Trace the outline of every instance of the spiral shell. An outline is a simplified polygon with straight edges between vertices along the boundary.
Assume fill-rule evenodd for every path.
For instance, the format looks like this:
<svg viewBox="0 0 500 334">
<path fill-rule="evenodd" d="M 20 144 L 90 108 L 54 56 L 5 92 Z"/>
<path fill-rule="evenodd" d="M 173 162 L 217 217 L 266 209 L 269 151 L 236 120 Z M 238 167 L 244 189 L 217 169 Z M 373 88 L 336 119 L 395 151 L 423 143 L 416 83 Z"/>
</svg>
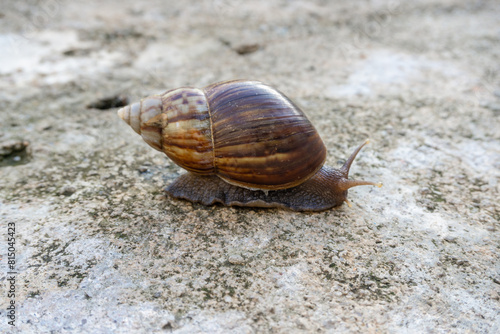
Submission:
<svg viewBox="0 0 500 334">
<path fill-rule="evenodd" d="M 285 189 L 299 185 L 314 175 L 322 166 L 326 157 L 326 149 L 316 130 L 301 110 L 285 96 L 274 88 L 257 81 L 234 80 L 216 83 L 201 89 L 187 87 L 170 90 L 160 95 L 151 96 L 118 111 L 118 115 L 134 129 L 152 147 L 163 152 L 178 165 L 191 172 L 202 175 L 216 175 L 230 184 L 252 189 Z"/>
</svg>

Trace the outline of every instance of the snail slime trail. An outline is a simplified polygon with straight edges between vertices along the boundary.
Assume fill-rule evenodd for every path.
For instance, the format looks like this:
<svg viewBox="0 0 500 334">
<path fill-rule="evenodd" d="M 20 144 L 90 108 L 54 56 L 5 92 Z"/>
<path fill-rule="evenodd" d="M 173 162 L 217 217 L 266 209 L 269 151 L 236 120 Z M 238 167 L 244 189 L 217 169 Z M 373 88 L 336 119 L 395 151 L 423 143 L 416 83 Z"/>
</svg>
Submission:
<svg viewBox="0 0 500 334">
<path fill-rule="evenodd" d="M 159 95 L 154 95 L 118 110 L 118 115 L 153 148 L 164 153 L 173 161 L 188 172 L 177 179 L 165 189 L 170 196 L 208 205 L 219 203 L 229 206 L 268 207 L 284 208 L 299 211 L 322 211 L 348 203 L 347 196 L 349 188 L 361 185 L 375 185 L 381 187 L 380 183 L 347 179 L 349 170 L 356 156 L 368 140 L 355 149 L 344 165 L 338 169 L 325 166 L 326 148 L 318 133 L 301 109 L 283 94 L 274 88 L 258 81 L 232 80 L 212 84 L 202 89 L 186 87 L 169 90 Z"/>
</svg>

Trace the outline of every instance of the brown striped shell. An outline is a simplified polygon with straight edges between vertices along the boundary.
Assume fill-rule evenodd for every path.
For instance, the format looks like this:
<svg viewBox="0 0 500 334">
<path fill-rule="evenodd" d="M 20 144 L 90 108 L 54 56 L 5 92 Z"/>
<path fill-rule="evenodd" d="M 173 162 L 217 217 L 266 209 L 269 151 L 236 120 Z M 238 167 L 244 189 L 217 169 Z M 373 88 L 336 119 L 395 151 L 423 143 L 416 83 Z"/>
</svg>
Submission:
<svg viewBox="0 0 500 334">
<path fill-rule="evenodd" d="M 192 88 L 180 88 L 168 91 L 160 95 L 151 96 L 118 111 L 119 116 L 133 128 L 152 147 L 163 152 L 178 165 L 193 173 L 203 175 L 216 175 L 230 184 L 252 189 L 268 189 L 273 190 L 290 188 L 299 185 L 313 176 L 322 166 L 326 157 L 326 149 L 316 130 L 301 110 L 285 96 L 274 88 L 257 81 L 234 80 L 212 84 L 202 89 Z"/>
</svg>

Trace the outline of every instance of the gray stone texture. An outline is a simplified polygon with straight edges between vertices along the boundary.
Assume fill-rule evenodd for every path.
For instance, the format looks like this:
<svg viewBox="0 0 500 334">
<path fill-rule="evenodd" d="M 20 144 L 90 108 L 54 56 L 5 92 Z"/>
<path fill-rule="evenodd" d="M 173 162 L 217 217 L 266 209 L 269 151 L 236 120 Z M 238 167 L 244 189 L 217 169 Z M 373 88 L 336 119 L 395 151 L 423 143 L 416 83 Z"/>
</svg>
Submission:
<svg viewBox="0 0 500 334">
<path fill-rule="evenodd" d="M 1 333 L 303 333 L 500 333 L 500 119 L 500 7 L 497 1 L 433 0 L 411 1 L 146 1 L 116 0 L 76 2 L 64 0 L 5 1 L 0 10 L 0 185 Z M 115 115 L 117 108 L 96 109 L 128 98 L 132 101 L 172 88 L 187 86 L 202 87 L 214 82 L 238 78 L 255 79 L 274 85 L 301 106 L 318 130 L 328 149 L 327 164 L 338 167 L 357 145 L 369 137 L 372 141 L 353 163 L 351 177 L 383 182 L 383 188 L 359 187 L 349 191 L 351 206 L 318 213 L 299 213 L 274 209 L 208 207 L 166 197 L 162 190 L 184 171 L 149 146 Z M 16 328 L 7 324 L 7 224 L 16 225 Z"/>
</svg>

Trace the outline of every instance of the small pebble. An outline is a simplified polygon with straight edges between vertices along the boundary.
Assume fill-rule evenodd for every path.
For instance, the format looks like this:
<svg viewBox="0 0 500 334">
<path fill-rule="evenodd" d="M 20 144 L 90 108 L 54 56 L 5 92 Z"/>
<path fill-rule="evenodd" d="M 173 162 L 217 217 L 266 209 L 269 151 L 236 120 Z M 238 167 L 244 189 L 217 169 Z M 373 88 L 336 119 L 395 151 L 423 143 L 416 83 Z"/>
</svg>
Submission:
<svg viewBox="0 0 500 334">
<path fill-rule="evenodd" d="M 252 53 L 257 51 L 260 47 L 260 45 L 256 43 L 252 44 L 243 44 L 236 47 L 233 49 L 240 55 L 244 55 Z"/>
<path fill-rule="evenodd" d="M 74 193 L 76 192 L 76 188 L 72 186 L 64 186 L 61 190 L 61 194 L 65 196 L 70 196 Z"/>
<path fill-rule="evenodd" d="M 0 143 L 0 157 L 5 156 L 7 156 L 17 152 L 21 152 L 26 150 L 29 146 L 30 145 L 28 141 L 16 140 L 10 140 Z"/>
<path fill-rule="evenodd" d="M 456 242 L 457 238 L 456 236 L 447 236 L 443 239 L 446 241 L 451 243 Z"/>
<path fill-rule="evenodd" d="M 147 170 L 149 170 L 147 166 L 140 166 L 138 169 L 139 173 L 145 173 L 149 171 Z"/>
<path fill-rule="evenodd" d="M 228 260 L 231 264 L 240 265 L 244 264 L 245 262 L 244 258 L 240 255 L 230 255 L 228 259 Z"/>
</svg>

